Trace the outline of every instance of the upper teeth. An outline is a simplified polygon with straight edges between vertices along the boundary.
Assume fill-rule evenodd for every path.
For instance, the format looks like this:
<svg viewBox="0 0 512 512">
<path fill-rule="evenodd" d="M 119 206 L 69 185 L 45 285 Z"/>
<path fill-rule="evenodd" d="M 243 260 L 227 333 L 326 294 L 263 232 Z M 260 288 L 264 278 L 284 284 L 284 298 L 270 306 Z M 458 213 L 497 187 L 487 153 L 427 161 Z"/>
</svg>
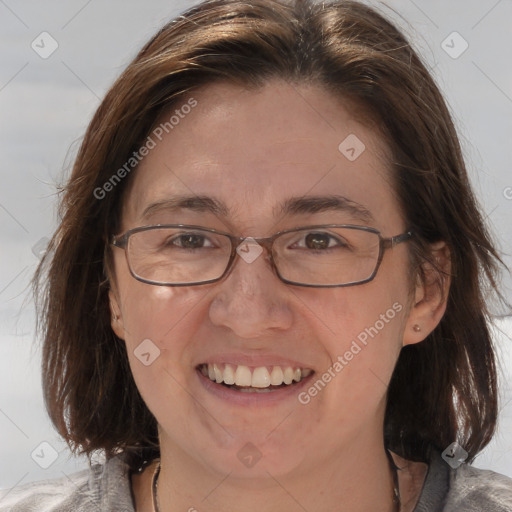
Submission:
<svg viewBox="0 0 512 512">
<path fill-rule="evenodd" d="M 295 368 L 289 367 L 273 366 L 271 370 L 264 366 L 251 369 L 250 367 L 242 365 L 220 364 L 203 364 L 200 368 L 202 373 L 213 381 L 220 383 L 224 383 L 228 385 L 247 386 L 258 388 L 266 388 L 272 385 L 277 386 L 283 384 L 290 385 L 293 381 L 298 382 L 312 373 L 312 370 L 308 369 Z"/>
</svg>

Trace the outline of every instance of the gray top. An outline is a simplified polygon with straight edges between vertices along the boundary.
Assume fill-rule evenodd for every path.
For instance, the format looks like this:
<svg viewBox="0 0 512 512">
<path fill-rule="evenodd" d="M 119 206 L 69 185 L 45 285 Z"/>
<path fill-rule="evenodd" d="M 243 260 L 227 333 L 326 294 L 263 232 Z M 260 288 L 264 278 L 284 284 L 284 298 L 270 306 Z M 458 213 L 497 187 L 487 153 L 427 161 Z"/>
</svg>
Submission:
<svg viewBox="0 0 512 512">
<path fill-rule="evenodd" d="M 91 468 L 60 479 L 39 482 L 0 492 L 0 512 L 135 512 L 131 491 L 129 472 L 123 456 L 119 455 L 104 464 L 95 464 Z M 477 469 L 465 464 L 454 470 L 440 458 L 440 454 L 436 453 L 431 459 L 421 496 L 414 512 L 512 512 L 512 479 L 490 471 Z"/>
</svg>

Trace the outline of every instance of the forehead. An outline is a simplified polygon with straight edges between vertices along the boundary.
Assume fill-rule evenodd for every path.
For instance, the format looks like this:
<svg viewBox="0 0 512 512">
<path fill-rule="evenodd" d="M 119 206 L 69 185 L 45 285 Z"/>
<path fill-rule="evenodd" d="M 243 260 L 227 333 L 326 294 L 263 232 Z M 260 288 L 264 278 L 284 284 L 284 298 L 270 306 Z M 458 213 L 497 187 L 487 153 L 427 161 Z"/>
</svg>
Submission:
<svg viewBox="0 0 512 512">
<path fill-rule="evenodd" d="M 233 229 L 255 229 L 260 235 L 282 212 L 284 206 L 301 197 L 340 197 L 369 211 L 377 221 L 381 218 L 398 225 L 401 219 L 392 189 L 386 146 L 377 134 L 360 122 L 346 105 L 318 86 L 298 86 L 275 80 L 256 90 L 228 84 L 209 85 L 186 96 L 159 119 L 150 135 L 155 144 L 139 165 L 125 200 L 123 210 L 123 225 L 125 229 L 146 223 L 145 215 L 152 204 L 162 204 L 177 197 L 195 197 L 212 198 L 221 208 L 217 211 Z M 304 214 L 305 210 L 296 209 L 294 215 Z M 191 110 L 182 105 L 196 105 Z"/>
</svg>

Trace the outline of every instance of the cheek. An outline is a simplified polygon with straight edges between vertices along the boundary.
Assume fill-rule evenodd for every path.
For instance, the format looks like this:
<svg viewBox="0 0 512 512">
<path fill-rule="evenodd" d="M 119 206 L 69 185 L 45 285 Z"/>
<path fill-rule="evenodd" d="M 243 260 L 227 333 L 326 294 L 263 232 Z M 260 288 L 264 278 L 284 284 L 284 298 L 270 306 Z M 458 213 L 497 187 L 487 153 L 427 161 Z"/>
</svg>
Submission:
<svg viewBox="0 0 512 512">
<path fill-rule="evenodd" d="M 324 325 L 328 327 L 329 335 L 324 338 L 324 347 L 329 355 L 331 366 L 325 372 L 332 374 L 324 377 L 332 381 L 330 399 L 337 403 L 342 403 L 355 414 L 365 416 L 372 408 L 371 403 L 376 407 L 384 396 L 402 346 L 403 332 L 407 317 L 409 297 L 409 289 L 404 266 L 400 260 L 400 266 L 382 265 L 376 277 L 372 282 L 359 286 L 335 290 L 328 301 L 323 301 L 322 308 L 316 307 Z"/>
<path fill-rule="evenodd" d="M 124 331 L 124 338 L 133 376 L 142 395 L 147 399 L 149 391 L 158 389 L 166 394 L 168 390 L 160 389 L 164 382 L 169 382 L 169 374 L 180 383 L 187 378 L 183 369 L 189 367 L 189 345 L 198 324 L 196 317 L 208 291 L 199 287 L 169 287 L 149 285 L 135 280 L 126 269 L 121 268 L 117 274 L 120 297 L 120 305 Z"/>
<path fill-rule="evenodd" d="M 374 371 L 377 375 L 381 375 L 383 380 L 387 380 L 391 373 L 402 346 L 402 335 L 406 308 L 402 297 L 391 294 L 364 294 L 364 296 L 356 293 L 331 301 L 330 320 L 325 322 L 330 325 L 331 334 L 324 339 L 324 345 L 332 363 L 337 361 L 341 364 L 342 369 L 338 364 L 337 369 L 344 374 L 346 378 L 357 380 L 359 385 L 364 385 L 367 379 L 363 376 Z"/>
<path fill-rule="evenodd" d="M 187 395 L 185 391 L 189 386 L 192 366 L 190 354 L 191 340 L 195 339 L 195 334 L 198 324 L 197 316 L 207 292 L 198 288 L 178 288 L 153 286 L 138 282 L 132 278 L 133 283 L 122 291 L 122 311 L 125 328 L 125 339 L 131 370 L 138 389 L 148 407 L 159 420 L 164 422 L 167 416 L 173 417 L 173 410 L 187 410 Z M 164 409 L 161 404 L 166 404 Z"/>
<path fill-rule="evenodd" d="M 180 333 L 187 322 L 183 322 L 194 308 L 204 297 L 207 291 L 198 287 L 172 287 L 151 285 L 138 281 L 131 275 L 123 253 L 115 254 L 116 281 L 119 292 L 119 303 L 124 331 L 124 337 L 128 350 L 133 351 L 144 339 L 149 339 L 153 342 L 164 352 L 172 347 L 165 341 L 176 337 L 179 341 L 180 336 L 172 336 L 176 333 Z"/>
<path fill-rule="evenodd" d="M 316 378 L 299 398 L 300 404 L 308 403 L 311 412 L 318 420 L 317 426 L 325 429 L 330 432 L 334 425 L 341 437 L 357 435 L 360 429 L 375 425 L 375 418 L 383 414 L 388 384 L 401 348 L 401 336 L 405 307 L 394 294 L 356 292 L 346 289 L 347 293 L 331 301 L 329 307 L 323 309 L 325 323 L 332 332 L 322 337 L 323 350 L 327 351 L 329 363 L 317 373 Z"/>
<path fill-rule="evenodd" d="M 168 324 L 171 323 L 175 315 L 176 308 L 170 306 L 175 298 L 175 289 L 171 288 L 161 287 L 134 282 L 126 291 L 122 298 L 124 308 L 123 311 L 123 318 L 129 334 L 133 334 L 142 330 L 149 330 L 157 338 L 161 336 L 158 330 L 164 327 L 164 323 Z M 145 335 L 150 334 L 147 331 Z"/>
<path fill-rule="evenodd" d="M 401 333 L 406 320 L 409 298 L 408 289 L 405 280 L 401 283 L 393 278 L 389 280 L 383 271 L 380 278 L 379 274 L 371 283 L 358 286 L 313 292 L 308 301 L 313 320 L 318 324 L 318 328 L 325 332 L 325 340 L 330 348 L 329 352 L 344 350 L 349 348 L 352 341 L 356 340 L 363 345 L 371 339 L 377 338 L 382 339 L 381 345 L 391 343 L 401 344 Z"/>
</svg>

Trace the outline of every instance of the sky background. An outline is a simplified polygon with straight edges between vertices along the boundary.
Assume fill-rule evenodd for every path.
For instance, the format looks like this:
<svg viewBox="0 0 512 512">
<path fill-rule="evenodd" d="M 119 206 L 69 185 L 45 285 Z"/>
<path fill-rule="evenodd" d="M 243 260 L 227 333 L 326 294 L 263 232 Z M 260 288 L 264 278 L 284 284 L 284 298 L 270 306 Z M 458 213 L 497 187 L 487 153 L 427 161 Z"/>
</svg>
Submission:
<svg viewBox="0 0 512 512">
<path fill-rule="evenodd" d="M 56 1 L 0 0 L 0 254 L 0 489 L 36 480 L 62 476 L 84 466 L 84 459 L 73 458 L 52 428 L 45 412 L 40 385 L 40 353 L 35 338 L 33 305 L 28 286 L 42 249 L 56 227 L 56 190 L 67 174 L 81 138 L 91 117 L 108 88 L 146 40 L 165 22 L 196 2 L 187 1 L 81 0 Z M 474 187 L 508 265 L 512 263 L 512 72 L 510 53 L 512 46 L 512 0 L 433 1 L 419 0 L 390 0 L 386 5 L 370 1 L 399 24 L 429 65 L 447 99 L 457 125 Z M 512 476 L 512 321 L 510 317 L 497 320 L 496 338 L 502 361 L 500 428 L 495 440 L 475 462 L 475 466 L 491 469 Z M 509 301 L 512 297 L 511 277 L 505 276 L 502 283 Z"/>
</svg>

